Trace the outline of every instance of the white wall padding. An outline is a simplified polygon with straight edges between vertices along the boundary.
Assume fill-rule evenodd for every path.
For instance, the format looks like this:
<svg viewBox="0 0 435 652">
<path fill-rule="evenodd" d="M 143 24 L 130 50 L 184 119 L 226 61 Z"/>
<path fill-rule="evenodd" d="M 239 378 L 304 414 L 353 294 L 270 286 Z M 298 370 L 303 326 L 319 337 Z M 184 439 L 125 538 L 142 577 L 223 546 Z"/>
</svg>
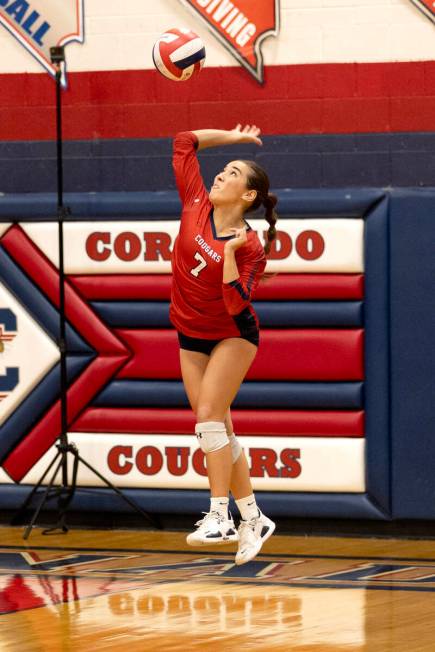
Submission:
<svg viewBox="0 0 435 652">
<path fill-rule="evenodd" d="M 319 273 L 360 273 L 364 271 L 364 253 L 363 249 L 364 223 L 363 219 L 348 218 L 342 219 L 280 219 L 277 223 L 277 243 L 273 245 L 272 254 L 267 266 L 267 271 L 272 272 Z M 263 220 L 248 220 L 250 226 L 258 232 L 264 242 L 262 235 L 269 225 Z"/>
<path fill-rule="evenodd" d="M 31 222 L 29 223 L 20 223 L 20 226 L 28 236 L 45 255 L 53 264 L 57 269 L 59 266 L 58 245 L 58 238 L 59 228 L 57 222 L 46 222 L 42 223 L 36 222 Z"/>
<path fill-rule="evenodd" d="M 251 473 L 254 489 L 272 491 L 341 492 L 365 492 L 365 463 L 364 459 L 365 443 L 363 439 L 348 438 L 260 437 L 239 436 L 239 440 L 245 451 L 252 469 Z M 207 477 L 198 473 L 197 469 L 203 469 L 200 451 L 193 435 L 152 435 L 73 433 L 69 437 L 78 447 L 83 457 L 113 483 L 121 487 L 153 488 L 208 489 Z M 52 448 L 43 456 L 22 481 L 23 484 L 36 482 L 55 452 Z M 85 466 L 80 466 L 79 484 L 87 486 L 101 486 L 100 481 Z M 182 459 L 186 468 L 174 474 L 175 469 L 182 467 Z"/>
<path fill-rule="evenodd" d="M 21 305 L 4 286 L 0 283 L 0 307 L 10 309 L 17 319 L 17 331 L 15 337 L 5 343 L 5 349 L 0 355 L 0 375 L 7 375 L 7 368 L 18 368 L 18 383 L 0 402 L 0 426 L 7 418 L 54 365 L 60 357 L 58 349 L 54 343 L 31 316 L 27 313 Z"/>
<path fill-rule="evenodd" d="M 162 273 L 171 273 L 170 256 L 179 227 L 179 221 L 117 221 L 113 222 L 85 222 L 65 223 L 64 228 L 65 256 L 65 272 L 71 274 Z M 267 268 L 271 272 L 334 273 L 363 273 L 363 246 L 364 220 L 350 219 L 280 219 L 277 226 L 278 233 Z M 261 240 L 268 225 L 263 219 L 249 220 L 251 227 L 257 231 Z M 53 260 L 53 257 L 44 243 L 46 234 L 36 237 L 36 230 L 32 229 L 33 238 Z M 46 238 L 51 244 L 55 233 Z M 43 229 L 46 225 L 37 225 Z M 208 244 L 213 247 L 213 241 Z"/>
<path fill-rule="evenodd" d="M 65 272 L 71 274 L 105 274 L 128 273 L 170 273 L 170 255 L 179 227 L 179 220 L 175 221 L 149 221 L 79 222 L 65 224 L 65 257 L 64 262 Z"/>
</svg>

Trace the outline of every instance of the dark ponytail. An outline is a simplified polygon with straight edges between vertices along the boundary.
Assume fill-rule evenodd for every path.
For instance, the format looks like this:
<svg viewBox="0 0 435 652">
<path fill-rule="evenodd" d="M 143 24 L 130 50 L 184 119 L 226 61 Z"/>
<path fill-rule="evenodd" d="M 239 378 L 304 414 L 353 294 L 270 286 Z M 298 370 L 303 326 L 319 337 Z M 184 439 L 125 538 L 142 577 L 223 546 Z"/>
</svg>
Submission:
<svg viewBox="0 0 435 652">
<path fill-rule="evenodd" d="M 275 225 L 277 221 L 278 216 L 275 210 L 275 207 L 279 199 L 274 194 L 268 193 L 266 197 L 263 202 L 265 209 L 265 220 L 268 222 L 269 226 L 266 236 L 266 242 L 264 248 L 266 255 L 270 252 L 271 244 L 276 237 L 276 229 Z"/>
<path fill-rule="evenodd" d="M 272 243 L 276 236 L 276 230 L 275 226 L 278 216 L 275 210 L 278 199 L 275 195 L 269 192 L 269 179 L 267 174 L 262 167 L 253 161 L 242 161 L 249 169 L 247 180 L 247 186 L 250 191 L 252 189 L 257 191 L 257 195 L 248 210 L 250 212 L 254 211 L 262 205 L 266 208 L 264 218 L 269 223 L 269 228 L 267 232 L 264 250 L 267 255 L 270 251 Z"/>
</svg>

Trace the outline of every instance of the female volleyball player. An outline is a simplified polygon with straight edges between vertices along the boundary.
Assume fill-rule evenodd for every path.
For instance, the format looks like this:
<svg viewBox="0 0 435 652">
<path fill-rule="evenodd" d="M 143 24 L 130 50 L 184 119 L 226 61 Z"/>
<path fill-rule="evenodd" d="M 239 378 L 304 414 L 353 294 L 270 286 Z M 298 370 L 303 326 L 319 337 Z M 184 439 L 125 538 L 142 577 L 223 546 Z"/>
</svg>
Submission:
<svg viewBox="0 0 435 652">
<path fill-rule="evenodd" d="M 175 242 L 172 260 L 173 278 L 170 312 L 171 322 L 178 331 L 182 376 L 188 398 L 197 420 L 195 431 L 200 445 L 205 454 L 211 494 L 210 510 L 196 525 L 197 529 L 186 538 L 190 545 L 218 544 L 240 541 L 235 563 L 244 564 L 257 555 L 263 543 L 274 532 L 275 524 L 258 509 L 252 489 L 247 461 L 233 430 L 230 413 L 230 406 L 256 354 L 259 341 L 258 321 L 251 304 L 251 297 L 265 269 L 267 252 L 275 235 L 276 214 L 274 210 L 277 198 L 269 193 L 269 181 L 265 172 L 252 161 L 236 160 L 229 162 L 215 178 L 209 193 L 204 186 L 195 150 L 209 147 L 242 143 L 261 143 L 258 127 L 237 125 L 232 131 L 204 130 L 178 133 L 174 140 L 173 164 L 177 185 L 183 206 L 179 234 Z M 256 234 L 245 220 L 245 212 L 265 206 L 265 217 L 269 224 L 265 249 Z M 242 518 L 237 532 L 228 508 L 230 489 L 234 497 Z"/>
</svg>

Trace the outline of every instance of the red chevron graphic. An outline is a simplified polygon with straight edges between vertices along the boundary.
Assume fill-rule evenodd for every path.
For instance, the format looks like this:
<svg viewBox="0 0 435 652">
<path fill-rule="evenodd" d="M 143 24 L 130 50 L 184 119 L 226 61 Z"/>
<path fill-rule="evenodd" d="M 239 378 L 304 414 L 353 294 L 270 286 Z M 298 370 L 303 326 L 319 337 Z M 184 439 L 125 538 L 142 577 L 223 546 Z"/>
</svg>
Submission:
<svg viewBox="0 0 435 652">
<path fill-rule="evenodd" d="M 433 0 L 411 0 L 417 7 L 433 21 L 435 22 L 435 6 Z"/>
<path fill-rule="evenodd" d="M 68 389 L 67 395 L 68 407 L 68 423 L 72 422 L 107 382 L 117 373 L 130 357 L 131 353 L 122 340 L 113 334 L 96 315 L 66 279 L 65 284 L 65 313 L 68 320 L 82 337 L 94 348 L 98 355 Z M 14 225 L 2 237 L 1 242 L 7 252 L 36 285 L 41 289 L 54 305 L 59 306 L 59 272 L 54 266 L 18 225 Z M 61 427 L 60 414 L 60 400 L 57 400 L 42 418 L 8 456 L 3 464 L 4 469 L 14 481 L 19 482 L 56 440 L 59 436 Z"/>
</svg>

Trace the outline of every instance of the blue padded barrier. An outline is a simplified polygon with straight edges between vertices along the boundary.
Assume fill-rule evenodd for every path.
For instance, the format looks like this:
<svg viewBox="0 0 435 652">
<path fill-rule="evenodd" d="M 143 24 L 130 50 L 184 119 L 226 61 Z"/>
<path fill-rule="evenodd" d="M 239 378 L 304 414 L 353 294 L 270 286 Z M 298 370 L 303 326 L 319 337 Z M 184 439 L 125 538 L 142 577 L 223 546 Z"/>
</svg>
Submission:
<svg viewBox="0 0 435 652">
<path fill-rule="evenodd" d="M 391 397 L 392 423 L 393 517 L 404 519 L 435 519 L 435 243 L 435 189 L 431 190 L 394 191 L 391 201 L 391 352 L 392 356 Z"/>
<path fill-rule="evenodd" d="M 169 318 L 169 302 L 163 301 L 95 301 L 90 304 L 95 311 L 104 322 L 112 327 L 121 328 L 141 328 L 167 328 L 172 327 Z"/>
<path fill-rule="evenodd" d="M 358 301 L 325 301 L 311 302 L 298 301 L 292 302 L 262 301 L 253 303 L 262 327 L 299 327 L 303 326 L 312 327 L 358 327 L 362 325 L 363 303 Z M 120 328 L 124 327 L 129 328 L 133 327 L 166 328 L 170 326 L 169 313 L 169 303 L 157 301 L 96 301 L 91 304 L 94 309 L 109 326 Z"/>
<path fill-rule="evenodd" d="M 0 245 L 0 280 L 8 289 L 25 307 L 25 308 L 42 327 L 45 331 L 54 341 L 58 341 L 60 324 L 58 311 L 26 275 L 16 264 L 5 250 Z M 80 353 L 93 353 L 93 349 L 80 337 L 70 324 L 66 323 L 66 344 L 69 352 Z"/>
<path fill-rule="evenodd" d="M 282 382 L 253 382 L 245 381 L 242 385 L 233 404 L 234 408 L 274 408 L 289 409 L 293 408 L 308 409 L 361 409 L 363 401 L 363 383 L 359 382 L 324 383 Z M 188 402 L 182 381 L 164 381 L 114 380 L 95 398 L 92 404 L 95 407 L 188 407 Z"/>
<path fill-rule="evenodd" d="M 60 393 L 60 364 L 58 363 L 52 368 L 29 395 L 0 427 L 0 461 L 3 461 L 12 448 L 18 443 L 52 405 Z M 78 356 L 67 356 L 67 380 L 70 385 L 92 359 L 92 356 Z M 0 496 L 3 490 L 0 484 Z"/>
<path fill-rule="evenodd" d="M 363 215 L 366 219 L 365 245 L 366 265 L 366 291 L 364 313 L 366 336 L 366 384 L 364 388 L 367 436 L 367 495 L 292 493 L 271 494 L 269 505 L 283 515 L 324 516 L 350 518 L 410 518 L 435 518 L 435 475 L 432 462 L 435 457 L 435 413 L 433 408 L 435 355 L 433 343 L 435 258 L 432 244 L 435 240 L 435 189 L 399 190 L 280 191 L 283 206 L 290 216 L 322 216 L 326 217 Z M 72 200 L 86 218 L 92 219 L 98 215 L 115 219 L 129 216 L 154 219 L 166 215 L 177 220 L 178 202 L 175 193 L 164 192 L 151 204 L 146 205 L 146 193 L 121 193 L 98 195 L 75 195 Z M 188 510 L 198 514 L 200 495 L 205 507 L 207 492 L 184 492 L 152 490 L 131 490 L 148 509 Z M 0 213 L 18 219 L 56 219 L 56 196 L 18 196 L 11 213 L 11 195 L 0 198 Z M 98 509 L 104 505 L 111 511 L 114 503 L 111 492 L 100 491 L 101 498 L 92 498 Z M 9 506 L 8 497 L 17 502 L 13 488 L 4 486 L 0 492 L 1 504 Z M 170 391 L 175 406 L 181 394 L 173 387 Z M 347 388 L 357 388 L 361 400 L 362 384 L 345 384 Z M 317 400 L 323 395 L 318 385 L 314 392 Z M 288 395 L 300 396 L 293 385 Z M 51 218 L 40 208 L 50 206 Z M 256 401 L 255 392 L 247 401 Z M 192 507 L 186 507 L 186 501 L 191 501 Z M 115 196 L 120 201 L 113 205 Z M 84 508 L 88 502 L 79 503 Z M 392 478 L 390 467 L 393 459 Z"/>
<path fill-rule="evenodd" d="M 386 512 L 390 514 L 390 475 L 391 459 L 390 455 L 389 392 L 389 313 L 388 296 L 389 290 L 388 199 L 384 198 L 367 217 L 365 229 L 365 346 L 365 397 L 366 449 L 366 473 L 367 491 L 372 500 Z"/>
<path fill-rule="evenodd" d="M 256 497 L 261 508 L 270 516 L 305 518 L 319 517 L 324 518 L 345 518 L 385 520 L 385 515 L 379 507 L 371 502 L 370 498 L 365 494 L 306 493 L 256 492 Z M 209 491 L 142 489 L 122 489 L 124 493 L 146 511 L 153 513 L 182 514 L 196 516 L 209 508 Z M 119 498 L 110 489 L 84 489 L 78 488 L 69 507 L 70 511 L 108 512 L 109 513 L 130 511 L 123 500 Z M 18 486 L 3 485 L 0 492 L 0 509 L 19 509 L 32 487 L 24 485 Z M 46 509 L 57 509 L 56 501 L 48 501 Z"/>
<path fill-rule="evenodd" d="M 173 217 L 180 214 L 180 204 L 177 193 L 173 191 L 163 191 L 161 192 L 116 192 L 92 193 L 64 193 L 64 203 L 72 209 L 72 220 L 77 217 L 129 217 L 138 216 L 150 219 L 154 217 Z M 20 222 L 24 219 L 41 218 L 45 221 L 57 221 L 57 195 L 53 193 L 27 193 L 25 194 L 6 194 L 0 197 L 0 215 Z"/>
<path fill-rule="evenodd" d="M 325 301 L 307 302 L 303 301 L 295 302 L 268 302 L 254 302 L 254 307 L 257 312 L 261 326 L 266 327 L 348 327 L 358 327 L 363 325 L 363 303 L 358 301 Z"/>
<path fill-rule="evenodd" d="M 111 219 L 128 217 L 142 219 L 178 219 L 180 212 L 180 203 L 176 191 L 168 191 L 76 193 L 64 193 L 64 203 L 72 209 L 72 216 L 68 219 L 100 217 Z M 338 217 L 358 217 L 364 214 L 384 196 L 384 191 L 377 189 L 360 189 L 350 188 L 333 191 L 327 189 L 303 190 L 282 189 L 274 190 L 279 198 L 278 211 L 280 216 L 305 217 L 321 216 Z M 57 221 L 57 195 L 53 193 L 28 193 L 24 194 L 5 194 L 0 197 L 0 217 L 18 221 L 44 217 L 44 221 Z"/>
</svg>

